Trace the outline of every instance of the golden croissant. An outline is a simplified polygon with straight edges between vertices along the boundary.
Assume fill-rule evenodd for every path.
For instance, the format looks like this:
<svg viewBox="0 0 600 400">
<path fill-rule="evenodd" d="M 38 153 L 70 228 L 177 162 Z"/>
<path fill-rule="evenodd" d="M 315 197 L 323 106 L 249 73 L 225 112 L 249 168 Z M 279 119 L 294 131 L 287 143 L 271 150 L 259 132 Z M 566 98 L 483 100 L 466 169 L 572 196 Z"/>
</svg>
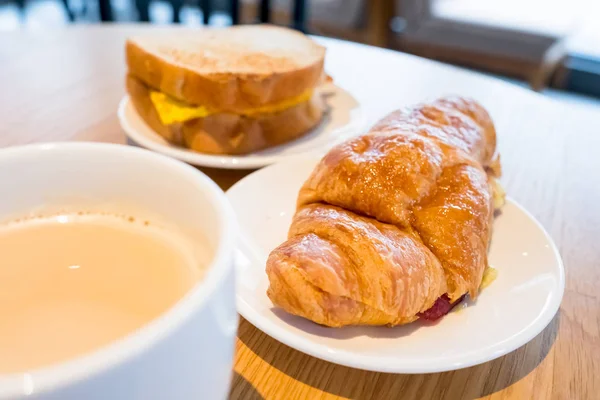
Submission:
<svg viewBox="0 0 600 400">
<path fill-rule="evenodd" d="M 493 220 L 495 178 L 500 175 L 499 157 L 495 154 L 496 133 L 488 113 L 473 100 L 452 97 L 393 112 L 375 125 L 367 134 L 351 139 L 334 148 L 321 160 L 299 192 L 296 212 L 289 231 L 288 240 L 271 252 L 266 268 L 270 283 L 267 294 L 274 304 L 289 312 L 323 325 L 338 327 L 346 325 L 395 325 L 409 323 L 421 317 L 435 319 L 449 311 L 467 293 L 472 299 L 477 296 L 487 262 L 487 253 Z"/>
</svg>

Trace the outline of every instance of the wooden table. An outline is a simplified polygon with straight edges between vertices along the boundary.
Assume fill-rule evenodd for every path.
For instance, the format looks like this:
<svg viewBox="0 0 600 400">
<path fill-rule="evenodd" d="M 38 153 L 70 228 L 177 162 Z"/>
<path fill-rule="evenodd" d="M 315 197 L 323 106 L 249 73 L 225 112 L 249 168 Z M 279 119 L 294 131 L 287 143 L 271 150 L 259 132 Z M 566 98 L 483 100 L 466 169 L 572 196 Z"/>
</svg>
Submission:
<svg viewBox="0 0 600 400">
<path fill-rule="evenodd" d="M 531 211 L 542 223 L 557 243 L 567 269 L 566 293 L 559 312 L 547 328 L 527 345 L 508 355 L 486 364 L 452 372 L 424 375 L 398 375 L 367 372 L 334 365 L 300 353 L 265 335 L 243 320 L 240 325 L 231 398 L 293 399 L 298 398 L 453 399 L 483 397 L 494 399 L 514 398 L 600 399 L 600 206 L 600 113 L 555 102 L 515 86 L 470 72 L 398 53 L 344 42 L 328 41 L 328 72 L 360 101 L 371 121 L 399 106 L 443 94 L 456 93 L 476 97 L 487 107 L 496 122 L 505 172 L 503 180 L 509 194 Z M 0 147 L 34 142 L 75 140 L 126 143 L 115 114 L 117 105 L 123 94 L 123 39 L 149 28 L 139 26 L 88 26 L 45 32 L 0 33 Z M 204 170 L 225 189 L 248 172 Z"/>
</svg>

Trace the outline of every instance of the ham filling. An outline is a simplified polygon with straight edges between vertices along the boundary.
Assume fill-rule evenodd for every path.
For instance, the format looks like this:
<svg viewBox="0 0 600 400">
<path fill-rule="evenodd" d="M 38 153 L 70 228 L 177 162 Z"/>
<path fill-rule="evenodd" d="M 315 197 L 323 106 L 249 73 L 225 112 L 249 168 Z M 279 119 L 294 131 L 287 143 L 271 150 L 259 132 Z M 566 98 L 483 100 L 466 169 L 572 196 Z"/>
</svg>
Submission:
<svg viewBox="0 0 600 400">
<path fill-rule="evenodd" d="M 448 313 L 458 304 L 463 300 L 466 295 L 461 296 L 458 300 L 453 303 L 450 302 L 450 298 L 445 294 L 438 298 L 432 307 L 427 310 L 417 315 L 421 318 L 430 321 L 435 321 L 442 317 Z"/>
</svg>

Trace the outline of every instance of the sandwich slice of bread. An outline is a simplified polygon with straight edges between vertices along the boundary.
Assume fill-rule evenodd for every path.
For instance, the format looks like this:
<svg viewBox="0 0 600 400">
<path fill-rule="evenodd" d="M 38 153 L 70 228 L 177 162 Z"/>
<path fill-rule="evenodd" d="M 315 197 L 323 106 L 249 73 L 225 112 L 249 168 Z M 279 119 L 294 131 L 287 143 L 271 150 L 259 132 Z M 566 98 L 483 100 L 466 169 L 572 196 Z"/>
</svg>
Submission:
<svg viewBox="0 0 600 400">
<path fill-rule="evenodd" d="M 130 38 L 125 45 L 128 70 L 126 81 L 127 91 L 136 110 L 150 127 L 170 142 L 199 152 L 215 154 L 245 154 L 281 144 L 299 137 L 318 125 L 324 114 L 324 105 L 318 90 L 325 78 L 324 69 L 325 49 L 303 34 L 290 29 L 264 25 L 250 25 L 218 29 L 212 29 Z"/>
</svg>

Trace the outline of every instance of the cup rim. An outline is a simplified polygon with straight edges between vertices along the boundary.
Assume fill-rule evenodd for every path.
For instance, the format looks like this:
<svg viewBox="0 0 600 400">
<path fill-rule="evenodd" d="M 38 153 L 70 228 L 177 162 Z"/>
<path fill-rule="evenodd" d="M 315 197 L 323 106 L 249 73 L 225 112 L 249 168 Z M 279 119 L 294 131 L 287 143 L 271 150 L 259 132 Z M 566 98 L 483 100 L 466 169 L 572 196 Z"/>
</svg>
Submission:
<svg viewBox="0 0 600 400">
<path fill-rule="evenodd" d="M 197 187 L 208 195 L 209 202 L 217 214 L 217 219 L 221 233 L 217 239 L 217 246 L 204 278 L 195 284 L 177 303 L 155 319 L 133 332 L 93 351 L 61 363 L 26 372 L 9 374 L 0 374 L 0 398 L 46 393 L 81 381 L 92 376 L 99 374 L 136 357 L 171 334 L 192 317 L 195 311 L 201 308 L 233 267 L 233 251 L 235 244 L 237 227 L 232 209 L 222 189 L 204 173 L 191 166 L 163 155 L 131 146 L 109 143 L 87 142 L 64 142 L 62 143 L 51 143 L 31 144 L 0 149 L 0 164 L 12 160 L 45 152 L 68 152 L 117 153 L 146 162 L 158 163 L 178 174 L 186 175 Z"/>
</svg>

